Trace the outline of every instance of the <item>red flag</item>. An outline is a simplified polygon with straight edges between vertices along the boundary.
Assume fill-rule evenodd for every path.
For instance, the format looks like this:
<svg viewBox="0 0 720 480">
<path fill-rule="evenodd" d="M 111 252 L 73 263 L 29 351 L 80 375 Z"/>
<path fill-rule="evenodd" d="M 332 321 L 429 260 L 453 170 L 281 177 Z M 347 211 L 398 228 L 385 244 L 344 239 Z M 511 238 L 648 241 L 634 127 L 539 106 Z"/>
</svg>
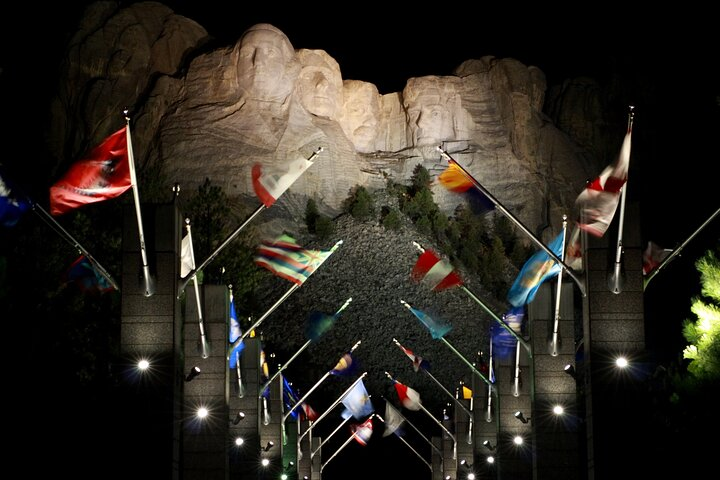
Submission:
<svg viewBox="0 0 720 480">
<path fill-rule="evenodd" d="M 400 400 L 404 407 L 410 410 L 416 411 L 420 409 L 421 400 L 418 392 L 407 386 L 395 380 L 395 388 L 398 394 Z"/>
<path fill-rule="evenodd" d="M 132 186 L 129 163 L 126 130 L 125 126 L 107 138 L 84 158 L 73 164 L 63 177 L 50 188 L 50 211 L 52 215 L 59 215 L 84 205 L 118 197 Z"/>
<path fill-rule="evenodd" d="M 301 157 L 277 168 L 265 167 L 259 164 L 254 165 L 251 172 L 253 188 L 257 196 L 267 208 L 271 207 L 275 202 L 312 164 L 313 162 Z"/>
<path fill-rule="evenodd" d="M 669 256 L 672 250 L 662 248 L 653 242 L 649 241 L 646 249 L 643 254 L 643 275 L 646 276 L 650 274 L 656 268 Z"/>
<path fill-rule="evenodd" d="M 361 445 L 366 446 L 371 437 L 373 430 L 372 417 L 369 417 L 366 421 L 361 424 L 357 425 L 351 425 L 351 429 L 353 436 Z"/>
<path fill-rule="evenodd" d="M 424 283 L 429 286 L 434 291 L 438 291 L 457 286 L 462 284 L 462 281 L 449 262 L 443 261 L 431 250 L 425 250 L 418 259 L 411 274 L 411 278 L 416 281 Z"/>
<path fill-rule="evenodd" d="M 301 405 L 304 415 L 306 420 L 313 421 L 317 420 L 319 416 L 315 410 L 308 404 L 304 402 Z"/>
</svg>

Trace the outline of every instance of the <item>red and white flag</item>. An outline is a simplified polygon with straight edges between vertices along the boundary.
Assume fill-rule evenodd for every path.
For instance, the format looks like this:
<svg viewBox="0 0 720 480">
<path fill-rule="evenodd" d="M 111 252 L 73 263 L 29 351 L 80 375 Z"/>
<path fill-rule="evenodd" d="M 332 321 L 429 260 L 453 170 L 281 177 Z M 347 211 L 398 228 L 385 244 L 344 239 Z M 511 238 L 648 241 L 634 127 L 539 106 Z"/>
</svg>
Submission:
<svg viewBox="0 0 720 480">
<path fill-rule="evenodd" d="M 395 388 L 398 394 L 399 399 L 405 408 L 415 411 L 420 410 L 421 406 L 421 401 L 419 393 L 413 389 L 395 380 Z"/>
<path fill-rule="evenodd" d="M 656 268 L 669 256 L 672 250 L 663 248 L 651 241 L 649 241 L 646 249 L 643 254 L 643 275 L 646 276 L 650 274 Z"/>
<path fill-rule="evenodd" d="M 357 425 L 351 425 L 351 431 L 355 440 L 362 445 L 366 446 L 372 436 L 373 430 L 372 416 L 365 421 L 361 424 Z"/>
<path fill-rule="evenodd" d="M 602 237 L 612 221 L 618 206 L 622 189 L 627 182 L 631 147 L 631 140 L 632 128 L 629 127 L 622 144 L 620 152 L 616 161 L 605 168 L 599 176 L 589 183 L 576 199 L 576 204 L 579 208 L 580 214 L 578 224 L 580 228 L 597 237 Z"/>
<path fill-rule="evenodd" d="M 128 154 L 127 133 L 127 125 L 107 138 L 84 158 L 74 163 L 62 178 L 55 183 L 50 189 L 50 214 L 55 215 L 61 215 L 71 210 L 87 204 L 94 203 L 118 197 L 132 186 Z"/>
<path fill-rule="evenodd" d="M 278 168 L 263 167 L 261 164 L 255 164 L 252 169 L 252 182 L 254 190 L 257 196 L 267 208 L 273 205 L 278 198 L 314 163 L 301 157 L 293 161 Z"/>
<path fill-rule="evenodd" d="M 457 286 L 462 284 L 462 280 L 459 275 L 455 272 L 453 267 L 449 262 L 441 260 L 435 253 L 430 250 L 425 250 L 418 259 L 411 273 L 411 278 L 416 281 L 428 285 L 434 291 L 438 291 Z"/>
</svg>

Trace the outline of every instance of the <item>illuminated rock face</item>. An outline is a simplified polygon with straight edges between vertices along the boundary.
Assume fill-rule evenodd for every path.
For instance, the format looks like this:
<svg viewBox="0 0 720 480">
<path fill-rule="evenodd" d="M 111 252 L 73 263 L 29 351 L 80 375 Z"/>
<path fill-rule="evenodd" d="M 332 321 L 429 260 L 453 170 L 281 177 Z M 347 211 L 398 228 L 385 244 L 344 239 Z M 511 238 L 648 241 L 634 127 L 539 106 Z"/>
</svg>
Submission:
<svg viewBox="0 0 720 480">
<path fill-rule="evenodd" d="M 202 26 L 159 5 L 142 3 L 88 17 L 68 51 L 62 91 L 53 109 L 59 126 L 71 119 L 84 118 L 74 139 L 67 139 L 68 126 L 58 127 L 54 135 L 58 152 L 80 152 L 86 145 L 95 143 L 121 124 L 120 105 L 130 105 L 136 163 L 140 169 L 153 165 L 161 167 L 164 180 L 194 191 L 207 177 L 231 196 L 253 205 L 257 204 L 249 172 L 256 162 L 267 168 L 280 166 L 323 147 L 323 152 L 278 203 L 294 217 L 301 216 L 308 198 L 313 198 L 326 213 L 337 213 L 353 188 L 361 184 L 370 190 L 385 188 L 387 179 L 406 184 L 416 166 L 421 164 L 435 177 L 448 166 L 436 147 L 441 146 L 532 231 L 546 225 L 560 226 L 562 213 L 570 215 L 573 202 L 587 179 L 597 173 L 568 137 L 560 132 L 542 112 L 546 86 L 543 72 L 512 59 L 483 58 L 466 60 L 452 75 L 409 78 L 403 91 L 380 94 L 372 83 L 341 78 L 341 66 L 323 50 L 297 49 L 283 32 L 268 24 L 255 25 L 242 34 L 236 44 L 209 51 L 201 48 L 208 36 Z M 450 214 L 462 198 L 434 185 L 435 201 Z M 119 52 L 133 52 L 121 68 L 113 66 Z M 121 32 L 137 32 L 132 38 Z"/>
</svg>

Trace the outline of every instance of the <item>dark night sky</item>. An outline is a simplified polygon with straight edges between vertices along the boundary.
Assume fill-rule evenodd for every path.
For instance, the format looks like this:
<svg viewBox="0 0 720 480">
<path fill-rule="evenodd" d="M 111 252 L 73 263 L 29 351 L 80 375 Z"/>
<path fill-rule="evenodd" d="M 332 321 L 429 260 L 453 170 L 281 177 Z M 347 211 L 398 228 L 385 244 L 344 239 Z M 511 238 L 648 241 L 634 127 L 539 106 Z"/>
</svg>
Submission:
<svg viewBox="0 0 720 480">
<path fill-rule="evenodd" d="M 511 57 L 544 70 L 550 87 L 566 78 L 587 75 L 603 81 L 624 82 L 628 96 L 643 100 L 637 105 L 628 195 L 642 201 L 642 238 L 669 248 L 678 246 L 720 206 L 716 188 L 720 118 L 720 80 L 717 73 L 717 35 L 704 24 L 714 16 L 706 12 L 633 14 L 602 4 L 603 11 L 519 12 L 519 4 L 505 11 L 483 5 L 470 7 L 444 2 L 433 4 L 407 4 L 398 12 L 366 2 L 316 6 L 301 1 L 288 8 L 267 0 L 249 9 L 246 2 L 188 1 L 163 2 L 205 27 L 220 45 L 231 44 L 251 25 L 262 22 L 272 23 L 286 33 L 296 48 L 322 48 L 338 61 L 344 78 L 375 82 L 382 94 L 401 90 L 410 76 L 447 75 L 465 60 L 484 56 Z M 8 138 L 21 139 L 21 145 L 5 145 L 6 151 L 25 150 L 24 161 L 32 157 L 25 148 L 41 135 L 36 128 L 56 84 L 55 68 L 67 34 L 76 26 L 79 8 L 55 1 L 40 14 L 41 6 L 2 7 L 0 40 L 0 76 L 5 122 L 11 121 Z M 650 285 L 645 296 L 649 346 L 661 357 L 672 358 L 681 349 L 680 321 L 689 316 L 690 296 L 699 293 L 699 276 L 693 266 L 696 258 L 715 245 L 720 234 L 720 219 L 716 218 Z M 12 164 L 6 152 L 1 162 Z M 618 144 L 624 133 L 618 130 Z"/>
</svg>

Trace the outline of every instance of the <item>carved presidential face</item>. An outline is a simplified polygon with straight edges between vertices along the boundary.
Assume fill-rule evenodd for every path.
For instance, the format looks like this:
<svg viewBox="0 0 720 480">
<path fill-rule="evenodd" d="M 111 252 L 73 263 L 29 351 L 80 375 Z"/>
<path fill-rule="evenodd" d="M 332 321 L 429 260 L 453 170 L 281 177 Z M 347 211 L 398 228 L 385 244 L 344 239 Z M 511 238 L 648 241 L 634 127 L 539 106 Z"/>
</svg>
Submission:
<svg viewBox="0 0 720 480">
<path fill-rule="evenodd" d="M 297 54 L 302 67 L 298 78 L 296 91 L 300 103 L 310 114 L 335 120 L 339 118 L 343 100 L 342 79 L 339 66 L 335 60 L 322 50 L 316 50 L 300 49 Z"/>
<path fill-rule="evenodd" d="M 417 147 L 424 151 L 433 152 L 444 141 L 456 139 L 455 120 L 461 109 L 459 96 L 451 82 L 439 77 L 426 77 L 410 78 L 403 92 L 403 96 L 410 137 L 409 140 L 413 146 Z M 430 156 L 437 156 L 436 152 Z"/>
<path fill-rule="evenodd" d="M 375 143 L 379 130 L 379 93 L 375 84 L 356 80 L 345 80 L 343 84 L 343 96 L 344 100 L 341 121 L 342 128 L 355 147 L 357 151 L 367 153 L 375 152 Z"/>
<path fill-rule="evenodd" d="M 294 50 L 288 38 L 279 30 L 271 25 L 265 24 L 258 24 L 247 30 L 241 39 L 238 55 L 238 79 L 240 87 L 246 91 L 249 98 L 267 101 L 283 102 L 292 91 L 294 82 L 291 72 L 294 60 Z"/>
</svg>

